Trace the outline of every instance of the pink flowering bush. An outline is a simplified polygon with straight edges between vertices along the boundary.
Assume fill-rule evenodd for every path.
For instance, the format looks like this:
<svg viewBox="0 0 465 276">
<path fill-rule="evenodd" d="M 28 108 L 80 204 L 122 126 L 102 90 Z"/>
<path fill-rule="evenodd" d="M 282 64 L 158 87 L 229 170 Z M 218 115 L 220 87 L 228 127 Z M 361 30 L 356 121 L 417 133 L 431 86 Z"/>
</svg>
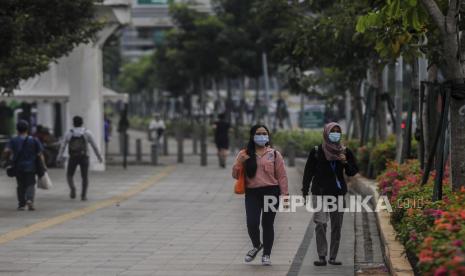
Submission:
<svg viewBox="0 0 465 276">
<path fill-rule="evenodd" d="M 432 202 L 434 179 L 434 172 L 425 185 L 421 185 L 422 172 L 419 167 L 418 161 L 408 161 L 402 165 L 392 162 L 387 163 L 387 170 L 377 177 L 380 194 L 388 197 L 392 206 L 391 222 L 397 233 L 397 237 L 405 246 L 407 255 L 418 273 L 422 275 L 446 276 L 465 275 L 465 188 L 458 192 L 451 192 L 448 172 L 446 172 L 443 184 L 443 200 Z"/>
</svg>

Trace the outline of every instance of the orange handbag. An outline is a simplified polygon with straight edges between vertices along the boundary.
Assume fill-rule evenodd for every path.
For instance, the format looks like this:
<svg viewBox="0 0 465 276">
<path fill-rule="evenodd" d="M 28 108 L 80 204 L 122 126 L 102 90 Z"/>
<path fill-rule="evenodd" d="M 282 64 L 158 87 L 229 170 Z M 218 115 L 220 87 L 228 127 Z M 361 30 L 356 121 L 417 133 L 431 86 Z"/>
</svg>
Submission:
<svg viewBox="0 0 465 276">
<path fill-rule="evenodd" d="M 241 166 L 241 168 L 239 172 L 239 176 L 235 183 L 234 190 L 235 193 L 238 194 L 244 194 L 245 192 L 245 171 L 243 166 Z"/>
</svg>

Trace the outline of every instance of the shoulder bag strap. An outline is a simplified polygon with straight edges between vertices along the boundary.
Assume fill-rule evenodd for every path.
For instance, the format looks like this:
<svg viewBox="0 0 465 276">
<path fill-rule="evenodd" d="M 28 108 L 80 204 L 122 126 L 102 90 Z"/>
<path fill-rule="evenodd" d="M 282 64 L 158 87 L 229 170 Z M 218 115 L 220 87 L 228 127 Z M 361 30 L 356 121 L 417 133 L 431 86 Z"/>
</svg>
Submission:
<svg viewBox="0 0 465 276">
<path fill-rule="evenodd" d="M 274 150 L 274 175 L 277 180 L 276 169 L 276 159 L 277 157 L 276 150 Z"/>
<path fill-rule="evenodd" d="M 14 161 L 15 165 L 18 160 L 19 160 L 23 153 L 24 146 L 25 146 L 27 141 L 29 137 L 30 136 L 26 136 L 25 140 L 23 142 L 21 147 L 18 152 L 19 153 L 15 155 Z"/>
</svg>

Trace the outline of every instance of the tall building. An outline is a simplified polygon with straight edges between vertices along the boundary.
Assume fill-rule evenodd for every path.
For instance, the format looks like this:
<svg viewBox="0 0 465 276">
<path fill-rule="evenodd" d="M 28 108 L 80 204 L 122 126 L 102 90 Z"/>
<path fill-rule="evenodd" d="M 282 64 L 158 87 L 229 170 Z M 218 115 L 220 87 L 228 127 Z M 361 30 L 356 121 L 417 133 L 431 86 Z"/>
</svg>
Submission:
<svg viewBox="0 0 465 276">
<path fill-rule="evenodd" d="M 142 56 L 152 53 L 157 44 L 163 41 L 166 31 L 174 26 L 169 14 L 169 4 L 173 2 L 182 3 L 192 2 L 187 0 L 132 0 L 132 23 L 123 30 L 121 41 L 122 54 L 123 58 L 130 60 L 136 60 Z M 211 12 L 210 0 L 195 0 L 196 4 L 193 6 L 198 10 L 204 12 Z"/>
</svg>

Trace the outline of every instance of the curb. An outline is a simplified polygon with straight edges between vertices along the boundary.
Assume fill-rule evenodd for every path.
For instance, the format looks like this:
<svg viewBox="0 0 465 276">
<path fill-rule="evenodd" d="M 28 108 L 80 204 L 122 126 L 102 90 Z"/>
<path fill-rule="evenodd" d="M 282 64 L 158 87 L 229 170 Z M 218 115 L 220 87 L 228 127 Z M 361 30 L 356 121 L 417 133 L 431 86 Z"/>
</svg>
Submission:
<svg viewBox="0 0 465 276">
<path fill-rule="evenodd" d="M 405 250 L 403 246 L 396 238 L 396 234 L 394 229 L 390 222 L 390 214 L 384 210 L 380 212 L 376 212 L 377 223 L 382 243 L 384 247 L 384 258 L 389 270 L 393 276 L 413 276 L 414 274 L 413 270 L 408 260 L 404 254 Z M 375 180 L 370 180 L 359 175 L 350 178 L 349 187 L 361 195 L 367 196 L 369 195 L 373 196 L 372 201 L 375 207 L 379 197 Z"/>
</svg>

